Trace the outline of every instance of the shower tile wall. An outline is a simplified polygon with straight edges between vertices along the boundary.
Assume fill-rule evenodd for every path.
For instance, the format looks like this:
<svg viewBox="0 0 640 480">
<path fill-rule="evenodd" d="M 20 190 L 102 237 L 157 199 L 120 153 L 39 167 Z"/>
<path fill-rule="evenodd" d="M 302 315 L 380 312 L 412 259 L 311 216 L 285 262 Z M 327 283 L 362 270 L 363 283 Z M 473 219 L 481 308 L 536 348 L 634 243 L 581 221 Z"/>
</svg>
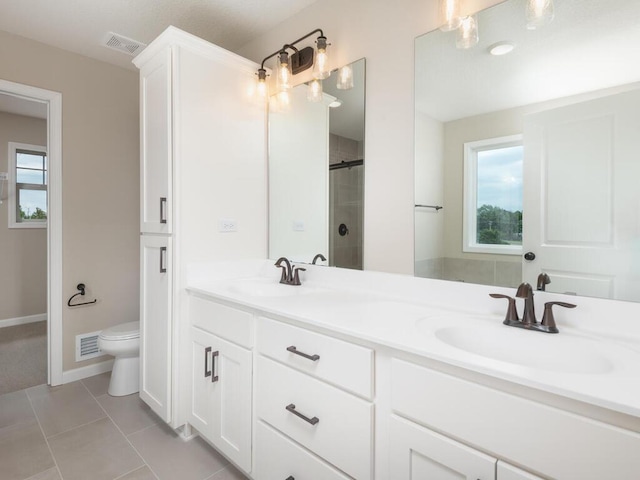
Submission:
<svg viewBox="0 0 640 480">
<path fill-rule="evenodd" d="M 330 224 L 329 259 L 330 265 L 348 268 L 363 269 L 363 253 L 362 249 L 363 237 L 363 216 L 364 170 L 362 165 L 354 167 L 330 170 L 329 199 Z M 330 133 L 329 146 L 329 158 L 330 164 L 363 159 L 363 146 L 361 142 Z M 346 224 L 349 234 L 342 236 L 338 233 L 340 224 Z"/>
</svg>

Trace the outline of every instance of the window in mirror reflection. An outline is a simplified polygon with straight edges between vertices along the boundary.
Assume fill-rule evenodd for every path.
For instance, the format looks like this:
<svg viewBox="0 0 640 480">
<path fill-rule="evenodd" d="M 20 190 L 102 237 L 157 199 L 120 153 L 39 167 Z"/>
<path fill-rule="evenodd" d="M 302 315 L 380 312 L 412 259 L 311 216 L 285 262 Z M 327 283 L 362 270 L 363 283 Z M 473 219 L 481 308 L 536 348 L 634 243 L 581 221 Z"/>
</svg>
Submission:
<svg viewBox="0 0 640 480">
<path fill-rule="evenodd" d="M 512 136 L 465 143 L 465 214 L 464 251 L 500 254 L 520 254 L 522 245 L 523 163 L 523 147 L 521 135 Z"/>
</svg>

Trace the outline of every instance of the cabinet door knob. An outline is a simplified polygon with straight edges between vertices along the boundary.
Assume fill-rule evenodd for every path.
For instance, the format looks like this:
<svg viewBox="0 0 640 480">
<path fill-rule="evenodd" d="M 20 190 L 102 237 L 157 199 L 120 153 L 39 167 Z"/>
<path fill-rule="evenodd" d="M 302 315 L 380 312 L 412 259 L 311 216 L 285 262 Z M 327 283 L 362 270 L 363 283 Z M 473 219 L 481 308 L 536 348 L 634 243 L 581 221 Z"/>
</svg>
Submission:
<svg viewBox="0 0 640 480">
<path fill-rule="evenodd" d="M 320 356 L 316 354 L 312 355 L 311 355 L 298 351 L 296 347 L 294 346 L 290 346 L 285 349 L 288 351 L 295 354 L 310 360 L 314 361 L 314 362 L 320 359 Z"/>
<path fill-rule="evenodd" d="M 319 421 L 318 417 L 313 416 L 315 417 L 310 418 L 304 415 L 297 411 L 296 410 L 295 404 L 290 404 L 284 408 L 288 411 L 292 413 L 305 421 L 310 424 L 315 426 Z"/>
<path fill-rule="evenodd" d="M 208 354 L 212 351 L 212 347 L 206 347 L 204 351 L 204 377 L 208 377 L 212 375 L 212 370 L 208 368 Z"/>
<path fill-rule="evenodd" d="M 219 351 L 214 351 L 216 352 L 212 352 L 211 357 L 212 361 L 211 365 L 211 369 L 212 383 L 214 383 L 218 381 L 219 377 L 215 374 L 216 366 L 216 359 L 219 355 Z"/>
<path fill-rule="evenodd" d="M 294 480 L 296 479 L 292 476 L 290 476 L 285 479 L 286 480 Z"/>
</svg>

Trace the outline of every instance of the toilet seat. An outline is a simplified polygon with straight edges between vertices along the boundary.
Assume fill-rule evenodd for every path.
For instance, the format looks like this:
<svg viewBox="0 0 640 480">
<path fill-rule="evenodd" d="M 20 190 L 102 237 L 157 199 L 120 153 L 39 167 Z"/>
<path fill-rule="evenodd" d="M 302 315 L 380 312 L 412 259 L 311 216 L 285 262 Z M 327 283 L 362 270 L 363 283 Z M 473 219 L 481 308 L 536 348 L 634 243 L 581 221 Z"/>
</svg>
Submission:
<svg viewBox="0 0 640 480">
<path fill-rule="evenodd" d="M 126 340 L 130 339 L 139 338 L 140 334 L 140 328 L 139 321 L 134 321 L 113 326 L 108 328 L 104 330 L 100 333 L 99 337 L 104 340 Z"/>
</svg>

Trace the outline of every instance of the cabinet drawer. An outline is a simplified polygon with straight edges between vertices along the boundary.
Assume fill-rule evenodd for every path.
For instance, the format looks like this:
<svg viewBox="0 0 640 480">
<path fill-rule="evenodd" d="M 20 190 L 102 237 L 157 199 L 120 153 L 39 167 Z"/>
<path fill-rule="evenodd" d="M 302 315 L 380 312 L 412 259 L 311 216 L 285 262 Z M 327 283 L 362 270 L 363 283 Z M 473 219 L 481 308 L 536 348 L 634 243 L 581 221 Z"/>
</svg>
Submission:
<svg viewBox="0 0 640 480">
<path fill-rule="evenodd" d="M 253 347 L 253 316 L 249 313 L 219 304 L 192 294 L 189 299 L 189 315 L 191 324 L 216 335 L 242 346 L 249 348 Z"/>
<path fill-rule="evenodd" d="M 264 423 L 259 421 L 256 425 L 256 441 L 254 478 L 268 480 L 274 479 L 283 480 L 292 477 L 296 480 L 348 480 L 348 477 Z"/>
<path fill-rule="evenodd" d="M 394 358 L 391 366 L 392 396 L 392 410 L 479 448 L 553 478 L 601 479 L 606 478 L 637 479 L 640 471 L 640 435 L 565 411 L 480 385 Z"/>
<path fill-rule="evenodd" d="M 360 480 L 370 479 L 372 475 L 372 426 L 373 408 L 372 404 L 302 373 L 260 355 L 258 359 L 256 408 L 258 416 L 316 454 L 350 475 Z M 294 411 L 308 419 L 317 419 L 317 423 L 313 424 L 285 408 L 292 405 L 296 406 Z"/>
<path fill-rule="evenodd" d="M 259 352 L 274 359 L 361 396 L 371 399 L 373 395 L 373 350 L 281 322 L 261 317 L 258 323 L 258 348 Z M 291 352 L 293 346 L 298 354 Z"/>
</svg>

